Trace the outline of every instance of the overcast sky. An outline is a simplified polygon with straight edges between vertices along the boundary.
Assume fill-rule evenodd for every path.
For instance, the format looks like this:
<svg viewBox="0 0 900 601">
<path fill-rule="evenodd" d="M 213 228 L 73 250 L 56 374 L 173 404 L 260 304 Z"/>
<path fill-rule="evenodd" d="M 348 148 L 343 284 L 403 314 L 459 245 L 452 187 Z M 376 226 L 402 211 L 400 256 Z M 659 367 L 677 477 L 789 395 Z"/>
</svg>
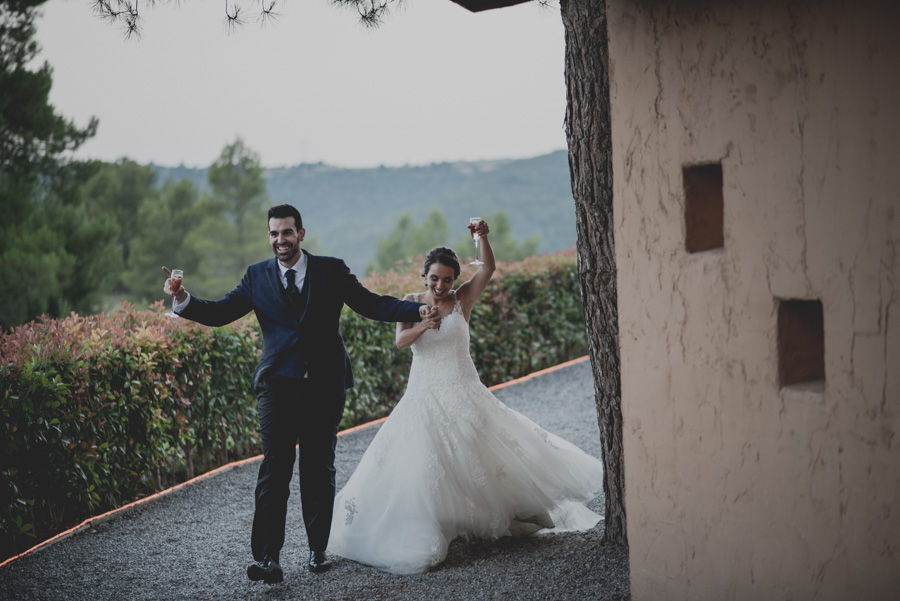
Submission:
<svg viewBox="0 0 900 601">
<path fill-rule="evenodd" d="M 223 2 L 196 0 L 150 7 L 143 1 L 144 31 L 140 40 L 125 40 L 120 29 L 93 16 L 90 0 L 49 0 L 38 23 L 39 59 L 49 61 L 54 70 L 51 103 L 82 126 L 92 114 L 101 120 L 97 136 L 83 146 L 78 156 L 113 161 L 125 156 L 142 163 L 206 167 L 214 161 L 224 146 L 240 136 L 268 168 L 320 161 L 342 167 L 417 165 L 444 161 L 531 157 L 565 148 L 564 40 L 558 5 L 545 9 L 533 3 L 473 14 L 448 0 L 408 0 L 376 30 L 364 28 L 354 13 L 323 0 L 280 0 L 281 20 L 261 27 L 255 20 L 231 35 L 224 28 Z"/>
</svg>

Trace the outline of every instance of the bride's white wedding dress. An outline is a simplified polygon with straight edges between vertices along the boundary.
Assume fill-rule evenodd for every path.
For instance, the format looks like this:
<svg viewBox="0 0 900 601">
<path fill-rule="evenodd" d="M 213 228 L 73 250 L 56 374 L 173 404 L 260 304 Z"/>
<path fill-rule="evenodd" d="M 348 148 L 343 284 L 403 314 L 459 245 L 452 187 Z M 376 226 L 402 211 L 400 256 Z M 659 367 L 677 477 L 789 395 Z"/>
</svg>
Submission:
<svg viewBox="0 0 900 601">
<path fill-rule="evenodd" d="M 366 451 L 352 477 L 337 495 L 328 551 L 397 574 L 421 573 L 445 559 L 450 541 L 460 534 L 486 540 L 503 536 L 590 529 L 601 517 L 583 506 L 602 489 L 603 463 L 501 403 L 481 382 L 470 355 L 468 326 L 457 298 L 453 312 L 444 318 L 439 329 L 425 331 L 412 346 L 413 358 L 407 390 Z"/>
</svg>

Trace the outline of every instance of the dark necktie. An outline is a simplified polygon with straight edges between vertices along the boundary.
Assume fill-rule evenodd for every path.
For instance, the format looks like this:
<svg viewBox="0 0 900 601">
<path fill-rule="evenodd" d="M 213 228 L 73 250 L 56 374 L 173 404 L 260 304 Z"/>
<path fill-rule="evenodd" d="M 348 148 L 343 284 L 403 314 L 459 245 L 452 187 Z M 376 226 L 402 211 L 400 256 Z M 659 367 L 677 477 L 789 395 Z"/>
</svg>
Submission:
<svg viewBox="0 0 900 601">
<path fill-rule="evenodd" d="M 285 274 L 287 282 L 287 294 L 296 305 L 301 305 L 301 294 L 295 283 L 295 279 L 296 271 L 293 269 L 288 269 Z"/>
</svg>

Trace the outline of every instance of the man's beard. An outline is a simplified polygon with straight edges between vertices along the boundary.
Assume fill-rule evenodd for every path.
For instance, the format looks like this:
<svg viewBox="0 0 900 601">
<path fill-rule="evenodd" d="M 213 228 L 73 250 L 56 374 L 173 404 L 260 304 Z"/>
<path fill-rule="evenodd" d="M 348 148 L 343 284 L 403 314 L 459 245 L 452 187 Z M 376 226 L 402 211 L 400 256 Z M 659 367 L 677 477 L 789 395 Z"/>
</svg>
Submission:
<svg viewBox="0 0 900 601">
<path fill-rule="evenodd" d="M 299 246 L 294 245 L 286 251 L 278 251 L 273 246 L 273 250 L 278 260 L 284 262 L 288 262 L 294 258 L 300 251 Z"/>
</svg>

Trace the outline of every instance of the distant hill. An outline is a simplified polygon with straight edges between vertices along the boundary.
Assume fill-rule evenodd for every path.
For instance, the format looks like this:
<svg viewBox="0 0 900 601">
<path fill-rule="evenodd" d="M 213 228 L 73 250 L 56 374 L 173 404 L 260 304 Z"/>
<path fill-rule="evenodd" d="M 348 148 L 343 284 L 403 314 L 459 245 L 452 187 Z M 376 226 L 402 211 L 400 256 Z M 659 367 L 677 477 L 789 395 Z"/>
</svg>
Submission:
<svg viewBox="0 0 900 601">
<path fill-rule="evenodd" d="M 566 151 L 562 150 L 530 159 L 442 163 L 412 167 L 357 169 L 336 168 L 321 164 L 305 164 L 293 167 L 266 169 L 267 188 L 272 204 L 289 203 L 300 209 L 308 235 L 316 239 L 321 253 L 343 257 L 355 273 L 362 276 L 366 266 L 374 257 L 377 239 L 389 235 L 401 215 L 408 213 L 419 223 L 435 208 L 440 208 L 450 223 L 452 243 L 464 229 L 469 217 L 486 215 L 502 209 L 510 216 L 514 234 L 519 240 L 535 234 L 540 236 L 540 251 L 559 250 L 575 246 L 575 222 Z M 188 178 L 207 190 L 206 169 L 153 167 L 159 172 L 160 180 Z"/>
</svg>

